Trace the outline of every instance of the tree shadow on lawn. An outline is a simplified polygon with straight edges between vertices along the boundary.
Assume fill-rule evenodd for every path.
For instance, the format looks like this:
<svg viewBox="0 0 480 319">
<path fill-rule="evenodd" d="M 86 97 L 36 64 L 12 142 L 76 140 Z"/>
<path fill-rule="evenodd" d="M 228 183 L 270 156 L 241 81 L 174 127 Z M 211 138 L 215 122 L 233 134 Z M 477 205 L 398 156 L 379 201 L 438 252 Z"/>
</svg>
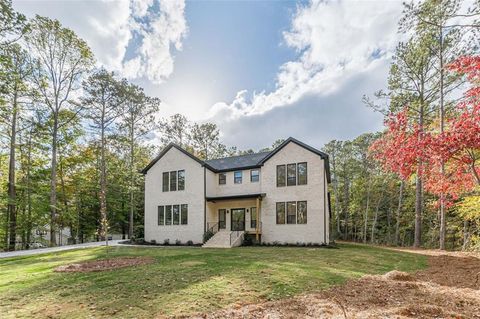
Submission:
<svg viewBox="0 0 480 319">
<path fill-rule="evenodd" d="M 230 250 L 198 249 L 194 248 L 177 250 L 152 248 L 115 248 L 107 254 L 101 249 L 95 249 L 91 257 L 84 256 L 79 259 L 88 260 L 108 257 L 129 256 L 151 256 L 155 258 L 154 264 L 110 271 L 89 273 L 53 273 L 52 269 L 61 263 L 77 262 L 77 259 L 59 257 L 44 270 L 42 274 L 15 287 L 9 287 L 5 293 L 0 293 L 0 308 L 6 308 L 9 315 L 46 317 L 53 311 L 56 317 L 87 316 L 103 317 L 120 316 L 150 317 L 161 313 L 171 315 L 212 311 L 237 303 L 251 303 L 288 297 L 305 292 L 316 291 L 368 273 L 381 273 L 400 263 L 398 259 L 407 259 L 418 264 L 422 257 L 379 249 L 373 251 L 377 255 L 372 257 L 372 251 L 363 249 L 351 249 L 347 245 L 344 250 L 332 250 L 305 248 L 239 248 Z M 22 260 L 27 263 L 37 264 L 43 261 Z M 22 304 L 21 310 L 14 308 Z M 363 258 L 363 264 L 358 263 Z"/>
</svg>

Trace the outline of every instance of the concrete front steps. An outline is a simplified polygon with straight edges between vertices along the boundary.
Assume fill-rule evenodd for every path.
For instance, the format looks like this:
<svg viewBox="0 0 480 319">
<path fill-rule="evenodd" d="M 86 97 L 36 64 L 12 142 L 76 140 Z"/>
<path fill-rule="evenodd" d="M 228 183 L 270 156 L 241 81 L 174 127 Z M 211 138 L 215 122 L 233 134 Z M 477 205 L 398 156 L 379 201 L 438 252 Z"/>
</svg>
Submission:
<svg viewBox="0 0 480 319">
<path fill-rule="evenodd" d="M 242 245 L 244 235 L 244 231 L 231 231 L 221 230 L 214 234 L 202 247 L 207 248 L 230 248 Z"/>
</svg>

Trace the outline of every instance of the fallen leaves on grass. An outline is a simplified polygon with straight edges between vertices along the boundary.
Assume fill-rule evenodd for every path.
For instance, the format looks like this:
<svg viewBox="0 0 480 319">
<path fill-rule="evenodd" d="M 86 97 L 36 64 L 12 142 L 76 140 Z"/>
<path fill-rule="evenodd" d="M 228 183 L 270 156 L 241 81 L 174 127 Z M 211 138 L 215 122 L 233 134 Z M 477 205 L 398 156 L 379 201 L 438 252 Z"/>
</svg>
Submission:
<svg viewBox="0 0 480 319">
<path fill-rule="evenodd" d="M 54 269 L 55 272 L 92 272 L 104 271 L 127 267 L 135 266 L 144 265 L 152 263 L 154 259 L 150 257 L 119 257 L 107 259 L 90 261 L 65 265 L 60 266 Z"/>
</svg>

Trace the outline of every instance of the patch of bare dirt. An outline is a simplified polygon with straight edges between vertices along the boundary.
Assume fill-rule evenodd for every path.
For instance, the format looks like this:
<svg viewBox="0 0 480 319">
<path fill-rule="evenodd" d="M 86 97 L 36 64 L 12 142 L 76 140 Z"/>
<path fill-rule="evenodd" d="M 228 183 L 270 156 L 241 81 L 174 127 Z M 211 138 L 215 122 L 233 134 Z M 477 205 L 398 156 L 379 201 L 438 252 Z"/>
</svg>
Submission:
<svg viewBox="0 0 480 319">
<path fill-rule="evenodd" d="M 238 306 L 212 313 L 198 315 L 192 318 L 260 318 L 264 319 L 293 318 L 392 318 L 404 319 L 409 318 L 480 318 L 480 280 L 477 275 L 480 271 L 480 259 L 474 255 L 457 253 L 451 254 L 429 254 L 429 267 L 425 270 L 412 274 L 397 271 L 393 271 L 383 275 L 373 276 L 369 275 L 356 280 L 351 280 L 346 283 L 318 293 L 304 295 L 282 300 L 257 304 Z"/>
<path fill-rule="evenodd" d="M 113 258 L 100 260 L 88 261 L 84 262 L 65 265 L 60 266 L 54 269 L 55 272 L 93 272 L 104 271 L 134 266 L 144 265 L 152 263 L 154 259 L 150 257 L 119 257 Z"/>
</svg>

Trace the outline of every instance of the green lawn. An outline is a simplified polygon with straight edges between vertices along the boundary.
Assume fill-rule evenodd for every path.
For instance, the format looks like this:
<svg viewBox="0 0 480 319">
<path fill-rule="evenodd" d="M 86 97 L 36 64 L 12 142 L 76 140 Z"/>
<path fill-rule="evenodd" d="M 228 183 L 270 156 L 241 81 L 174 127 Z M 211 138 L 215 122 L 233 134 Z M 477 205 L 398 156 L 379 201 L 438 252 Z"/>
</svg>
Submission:
<svg viewBox="0 0 480 319">
<path fill-rule="evenodd" d="M 0 318 L 27 317 L 82 318 L 86 317 L 107 318 L 114 316 L 125 318 L 149 318 L 159 315 L 175 315 L 211 311 L 236 303 L 248 303 L 283 298 L 306 292 L 312 292 L 343 282 L 347 279 L 364 275 L 384 273 L 393 269 L 412 271 L 426 267 L 425 256 L 360 245 L 340 244 L 338 249 L 270 247 L 246 247 L 230 249 L 174 248 L 149 248 L 111 247 L 107 256 L 106 247 L 77 250 L 19 258 L 0 259 Z M 155 260 L 154 264 L 95 273 L 56 273 L 52 271 L 56 266 L 84 260 L 101 259 L 108 256 L 152 256 Z"/>
</svg>

